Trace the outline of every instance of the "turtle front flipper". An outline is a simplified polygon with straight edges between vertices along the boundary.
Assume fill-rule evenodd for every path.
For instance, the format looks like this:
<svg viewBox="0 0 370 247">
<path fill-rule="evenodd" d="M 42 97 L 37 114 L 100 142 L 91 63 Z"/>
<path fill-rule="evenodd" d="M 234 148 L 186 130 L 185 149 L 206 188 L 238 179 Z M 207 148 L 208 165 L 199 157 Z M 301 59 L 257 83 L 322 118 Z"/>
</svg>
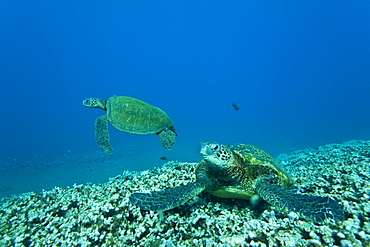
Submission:
<svg viewBox="0 0 370 247">
<path fill-rule="evenodd" d="M 97 143 L 104 152 L 108 154 L 111 154 L 113 150 L 109 142 L 110 137 L 109 136 L 108 127 L 108 123 L 107 116 L 105 115 L 98 117 L 95 122 L 95 138 Z"/>
<path fill-rule="evenodd" d="M 157 135 L 163 147 L 168 150 L 171 150 L 175 143 L 175 139 L 177 135 L 173 128 L 169 127 L 170 128 L 166 128 L 161 131 L 157 133 Z"/>
<path fill-rule="evenodd" d="M 201 183 L 197 182 L 192 182 L 180 186 L 150 193 L 134 193 L 130 195 L 129 200 L 135 205 L 139 207 L 144 210 L 163 211 L 175 208 L 183 204 L 192 198 L 198 195 L 205 189 L 205 185 Z"/>
<path fill-rule="evenodd" d="M 343 211 L 337 202 L 327 197 L 323 197 L 299 194 L 295 194 L 286 189 L 282 188 L 282 187 L 265 182 L 257 182 L 256 187 L 257 193 L 266 201 L 280 210 L 287 212 L 293 211 L 303 218 L 311 220 L 315 222 L 321 222 L 327 218 L 331 218 L 335 220 L 344 220 L 345 216 Z"/>
</svg>

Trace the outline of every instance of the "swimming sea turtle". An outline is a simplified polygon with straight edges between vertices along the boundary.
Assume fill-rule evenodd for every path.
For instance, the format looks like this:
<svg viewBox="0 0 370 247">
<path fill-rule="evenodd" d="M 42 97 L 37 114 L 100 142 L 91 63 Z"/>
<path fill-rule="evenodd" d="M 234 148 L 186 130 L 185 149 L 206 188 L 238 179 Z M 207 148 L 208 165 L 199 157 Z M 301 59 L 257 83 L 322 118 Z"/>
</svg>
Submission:
<svg viewBox="0 0 370 247">
<path fill-rule="evenodd" d="M 192 182 L 176 187 L 150 193 L 145 193 L 135 192 L 129 198 L 133 204 L 145 210 L 156 210 L 161 211 L 168 210 L 181 205 L 190 199 L 198 195 L 204 190 L 216 196 L 224 198 L 234 198 L 249 199 L 256 194 L 266 201 L 280 210 L 287 212 L 293 211 L 303 218 L 319 222 L 327 218 L 332 218 L 338 220 L 344 220 L 344 214 L 337 202 L 327 197 L 323 197 L 293 193 L 286 188 L 292 184 L 292 181 L 285 171 L 281 168 L 277 161 L 264 151 L 254 146 L 242 144 L 224 145 L 213 142 L 207 142 L 202 145 L 201 154 L 204 158 L 198 165 L 196 169 L 196 181 Z"/>
<path fill-rule="evenodd" d="M 95 122 L 95 137 L 98 144 L 104 152 L 110 154 L 113 150 L 109 142 L 108 121 L 117 129 L 123 131 L 136 134 L 152 134 L 156 133 L 161 142 L 162 146 L 166 149 L 171 149 L 175 143 L 175 138 L 177 135 L 173 126 L 174 123 L 163 110 L 135 98 L 123 96 L 113 96 L 107 100 L 103 100 L 98 98 L 88 98 L 83 101 L 83 105 L 87 107 L 104 109 L 107 113 L 106 114 L 97 118 Z"/>
</svg>

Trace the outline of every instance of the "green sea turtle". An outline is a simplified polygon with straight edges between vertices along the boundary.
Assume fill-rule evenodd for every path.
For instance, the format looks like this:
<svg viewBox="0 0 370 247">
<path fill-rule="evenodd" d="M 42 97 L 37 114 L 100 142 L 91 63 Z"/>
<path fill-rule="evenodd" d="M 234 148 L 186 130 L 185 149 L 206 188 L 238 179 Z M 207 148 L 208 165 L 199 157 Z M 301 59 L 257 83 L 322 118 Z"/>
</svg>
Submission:
<svg viewBox="0 0 370 247">
<path fill-rule="evenodd" d="M 173 126 L 174 123 L 164 111 L 141 100 L 125 96 L 113 96 L 107 100 L 103 100 L 98 98 L 88 98 L 83 101 L 84 106 L 92 108 L 99 108 L 105 110 L 106 114 L 97 118 L 95 122 L 95 138 L 97 143 L 104 152 L 110 154 L 113 150 L 109 142 L 108 121 L 117 129 L 123 131 L 136 134 L 152 134 L 156 133 L 161 143 L 164 148 L 170 150 L 175 143 L 175 138 L 177 135 Z"/>
<path fill-rule="evenodd" d="M 223 145 L 215 142 L 207 142 L 202 145 L 201 154 L 204 158 L 198 165 L 196 169 L 196 181 L 192 182 L 176 187 L 150 193 L 146 193 L 134 192 L 129 198 L 133 204 L 145 210 L 154 210 L 161 211 L 168 210 L 181 205 L 190 199 L 205 191 L 222 198 L 233 198 L 250 199 L 252 196 L 257 195 L 283 212 L 288 212 L 293 211 L 303 218 L 319 222 L 327 218 L 332 218 L 338 220 L 344 220 L 344 213 L 337 202 L 327 197 L 323 197 L 300 194 L 295 194 L 286 188 L 292 184 L 292 180 L 275 159 L 261 149 L 250 145 L 242 144 Z"/>
</svg>

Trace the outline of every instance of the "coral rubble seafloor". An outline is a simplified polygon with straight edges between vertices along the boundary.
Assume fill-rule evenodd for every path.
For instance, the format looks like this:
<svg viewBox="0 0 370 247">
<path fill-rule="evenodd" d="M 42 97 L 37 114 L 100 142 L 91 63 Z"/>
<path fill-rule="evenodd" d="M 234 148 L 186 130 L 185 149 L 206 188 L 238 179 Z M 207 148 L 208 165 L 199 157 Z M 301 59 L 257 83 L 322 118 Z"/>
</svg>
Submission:
<svg viewBox="0 0 370 247">
<path fill-rule="evenodd" d="M 370 244 L 370 170 L 370 141 L 352 141 L 341 144 L 332 144 L 313 149 L 309 149 L 281 155 L 277 158 L 295 180 L 294 190 L 298 193 L 304 193 L 315 195 L 328 196 L 338 201 L 346 214 L 346 219 L 340 223 L 329 219 L 323 223 L 315 223 L 298 218 L 294 213 L 284 214 L 263 201 L 253 207 L 249 201 L 237 199 L 223 199 L 215 197 L 205 192 L 182 206 L 162 213 L 141 210 L 130 203 L 127 198 L 133 191 L 146 191 L 162 189 L 186 183 L 195 179 L 194 171 L 196 164 L 170 161 L 162 167 L 140 172 L 125 172 L 106 183 L 97 185 L 76 185 L 71 188 L 58 188 L 40 193 L 28 193 L 0 199 L 0 246 L 365 246 Z"/>
</svg>

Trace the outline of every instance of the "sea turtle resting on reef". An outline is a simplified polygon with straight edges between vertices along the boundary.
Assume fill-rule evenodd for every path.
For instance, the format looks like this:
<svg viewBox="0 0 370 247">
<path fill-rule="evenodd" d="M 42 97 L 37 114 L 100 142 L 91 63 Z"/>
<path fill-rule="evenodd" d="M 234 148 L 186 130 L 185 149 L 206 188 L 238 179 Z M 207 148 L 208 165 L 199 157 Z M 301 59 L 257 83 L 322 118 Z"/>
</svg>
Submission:
<svg viewBox="0 0 370 247">
<path fill-rule="evenodd" d="M 224 198 L 236 198 L 249 199 L 256 194 L 272 205 L 285 212 L 293 211 L 303 218 L 309 219 L 318 222 L 322 221 L 327 218 L 332 218 L 336 220 L 344 220 L 344 213 L 337 202 L 327 197 L 323 197 L 293 193 L 286 188 L 292 184 L 292 181 L 284 170 L 280 167 L 279 163 L 268 154 L 259 148 L 249 145 L 242 144 L 224 145 L 213 142 L 207 142 L 202 145 L 201 154 L 204 158 L 198 165 L 196 169 L 196 181 L 192 182 L 176 187 L 150 193 L 133 193 L 129 199 L 135 205 L 145 210 L 155 210 L 162 211 L 171 209 L 181 205 L 190 199 L 198 195 L 204 190 L 216 196 Z"/>
<path fill-rule="evenodd" d="M 174 123 L 164 111 L 143 101 L 131 97 L 121 96 L 113 96 L 107 100 L 103 100 L 98 98 L 88 98 L 83 101 L 84 106 L 92 108 L 99 108 L 105 110 L 106 114 L 97 118 L 95 122 L 95 135 L 96 141 L 100 147 L 105 153 L 110 154 L 113 150 L 109 142 L 108 121 L 110 121 L 113 126 L 119 130 L 136 134 L 152 134 L 156 133 L 161 142 L 162 146 L 166 149 L 170 150 L 175 143 L 175 138 L 177 135 L 173 126 Z"/>
</svg>

